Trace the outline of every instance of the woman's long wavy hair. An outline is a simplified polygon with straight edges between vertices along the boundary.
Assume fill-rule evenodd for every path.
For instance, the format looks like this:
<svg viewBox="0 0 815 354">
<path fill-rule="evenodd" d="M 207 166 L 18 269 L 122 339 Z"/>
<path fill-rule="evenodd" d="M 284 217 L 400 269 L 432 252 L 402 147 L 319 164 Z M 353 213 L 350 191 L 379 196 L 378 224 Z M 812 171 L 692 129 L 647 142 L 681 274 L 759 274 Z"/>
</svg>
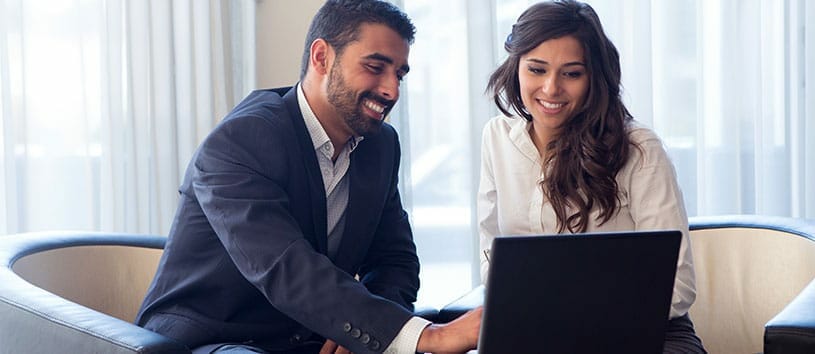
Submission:
<svg viewBox="0 0 815 354">
<path fill-rule="evenodd" d="M 616 176 L 628 159 L 631 143 L 626 130 L 627 123 L 632 120 L 632 116 L 622 102 L 620 95 L 621 74 L 618 51 L 605 34 L 597 14 L 589 5 L 572 0 L 539 2 L 526 10 L 518 19 L 504 45 L 509 56 L 490 77 L 487 88 L 501 112 L 508 116 L 519 115 L 531 122 L 532 117 L 522 102 L 518 75 L 521 57 L 547 40 L 571 36 L 582 44 L 589 78 L 589 87 L 584 105 L 561 128 L 558 137 L 547 145 L 543 164 L 546 175 L 543 184 L 543 192 L 552 204 L 558 220 L 558 232 L 586 232 L 592 209 L 599 208 L 598 223 L 602 224 L 611 219 L 619 209 L 620 200 Z"/>
</svg>

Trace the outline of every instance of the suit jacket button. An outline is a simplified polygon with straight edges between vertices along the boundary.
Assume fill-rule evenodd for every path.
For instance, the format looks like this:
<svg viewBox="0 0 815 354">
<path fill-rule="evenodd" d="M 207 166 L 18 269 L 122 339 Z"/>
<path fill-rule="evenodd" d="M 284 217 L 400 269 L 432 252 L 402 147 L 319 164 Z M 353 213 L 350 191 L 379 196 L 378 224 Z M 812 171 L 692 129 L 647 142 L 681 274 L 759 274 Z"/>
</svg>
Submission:
<svg viewBox="0 0 815 354">
<path fill-rule="evenodd" d="M 370 348 L 375 351 L 379 350 L 381 345 L 380 344 L 377 340 L 373 340 L 372 342 L 371 340 Z"/>
<path fill-rule="evenodd" d="M 359 329 L 355 328 L 350 331 L 350 335 L 354 338 L 359 338 L 361 335 L 361 331 Z"/>
<path fill-rule="evenodd" d="M 300 340 L 301 340 L 301 336 L 299 334 L 295 334 L 290 337 L 290 343 L 295 344 L 299 344 Z"/>
<path fill-rule="evenodd" d="M 361 336 L 360 341 L 364 344 L 368 344 L 370 341 L 370 337 L 367 333 L 363 333 Z"/>
<path fill-rule="evenodd" d="M 343 326 L 343 331 L 346 332 L 346 333 L 351 331 L 352 327 L 352 325 L 350 323 L 346 322 Z"/>
</svg>

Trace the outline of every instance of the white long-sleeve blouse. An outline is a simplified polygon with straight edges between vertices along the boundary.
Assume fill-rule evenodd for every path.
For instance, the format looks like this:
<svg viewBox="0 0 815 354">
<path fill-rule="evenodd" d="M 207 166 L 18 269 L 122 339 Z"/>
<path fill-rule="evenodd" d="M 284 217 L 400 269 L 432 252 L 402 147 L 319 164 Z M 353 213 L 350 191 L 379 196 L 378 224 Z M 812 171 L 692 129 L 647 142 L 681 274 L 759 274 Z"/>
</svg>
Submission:
<svg viewBox="0 0 815 354">
<path fill-rule="evenodd" d="M 541 185 L 544 179 L 542 160 L 529 135 L 531 124 L 522 118 L 499 116 L 489 120 L 483 131 L 481 157 L 481 168 L 477 207 L 481 254 L 481 269 L 482 281 L 486 282 L 488 263 L 486 258 L 493 239 L 500 235 L 540 235 L 557 233 L 557 218 L 551 205 L 544 195 Z M 688 221 L 682 194 L 677 182 L 675 170 L 658 136 L 651 130 L 632 122 L 627 129 L 633 143 L 640 147 L 631 149 L 629 160 L 619 172 L 616 179 L 620 193 L 620 208 L 618 213 L 603 225 L 597 225 L 598 210 L 591 211 L 587 232 L 676 229 L 683 233 L 671 306 L 670 319 L 686 314 L 695 298 L 695 279 L 688 227 Z"/>
</svg>

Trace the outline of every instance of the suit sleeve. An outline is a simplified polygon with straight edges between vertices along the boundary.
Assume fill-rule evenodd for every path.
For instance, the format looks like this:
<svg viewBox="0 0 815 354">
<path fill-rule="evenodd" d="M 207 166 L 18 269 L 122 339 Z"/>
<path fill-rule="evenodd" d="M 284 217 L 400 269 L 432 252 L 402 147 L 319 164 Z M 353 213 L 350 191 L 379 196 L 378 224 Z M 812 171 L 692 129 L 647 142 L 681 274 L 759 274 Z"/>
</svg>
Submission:
<svg viewBox="0 0 815 354">
<path fill-rule="evenodd" d="M 204 142 L 196 158 L 192 186 L 206 216 L 232 260 L 242 275 L 262 293 L 275 308 L 308 328 L 325 337 L 330 338 L 356 353 L 378 352 L 385 348 L 411 316 L 411 312 L 389 300 L 372 294 L 360 283 L 336 266 L 324 255 L 315 251 L 305 237 L 288 208 L 292 198 L 303 198 L 308 196 L 288 196 L 285 189 L 291 159 L 300 159 L 291 144 L 287 144 L 286 136 L 291 131 L 277 126 L 277 122 L 249 117 L 229 120 L 220 125 Z M 347 334 L 351 329 L 359 330 L 372 340 L 366 345 Z"/>
</svg>

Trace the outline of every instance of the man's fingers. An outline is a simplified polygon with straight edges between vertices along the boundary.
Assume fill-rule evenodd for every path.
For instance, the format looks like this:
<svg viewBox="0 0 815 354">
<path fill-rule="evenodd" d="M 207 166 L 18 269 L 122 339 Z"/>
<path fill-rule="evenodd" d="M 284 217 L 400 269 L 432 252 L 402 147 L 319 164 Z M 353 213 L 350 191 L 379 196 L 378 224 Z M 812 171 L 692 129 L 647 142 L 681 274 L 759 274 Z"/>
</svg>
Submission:
<svg viewBox="0 0 815 354">
<path fill-rule="evenodd" d="M 319 353 L 320 354 L 333 354 L 337 351 L 338 345 L 334 342 L 330 340 L 326 340 Z"/>
</svg>

